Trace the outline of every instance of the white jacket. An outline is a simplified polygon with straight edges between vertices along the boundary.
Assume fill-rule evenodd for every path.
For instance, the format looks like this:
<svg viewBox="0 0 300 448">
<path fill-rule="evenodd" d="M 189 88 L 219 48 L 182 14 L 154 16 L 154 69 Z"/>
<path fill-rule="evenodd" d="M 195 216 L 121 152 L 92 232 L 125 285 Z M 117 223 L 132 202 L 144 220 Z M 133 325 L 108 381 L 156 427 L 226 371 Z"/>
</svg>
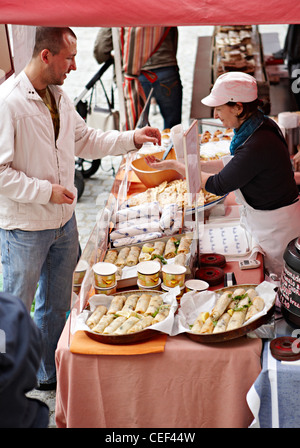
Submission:
<svg viewBox="0 0 300 448">
<path fill-rule="evenodd" d="M 23 72 L 15 78 L 11 78 L 0 86 L 0 227 L 5 229 L 40 230 L 57 228 L 65 224 L 71 217 L 75 209 L 76 199 L 72 205 L 64 204 L 54 204 L 49 202 L 52 191 L 51 184 L 60 184 L 76 194 L 77 190 L 74 185 L 75 155 L 87 159 L 98 159 L 108 155 L 120 155 L 132 150 L 136 150 L 133 139 L 134 131 L 122 132 L 114 131 L 104 132 L 87 127 L 86 123 L 77 112 L 72 102 L 59 86 L 49 86 L 59 108 L 60 122 L 59 135 L 55 143 L 54 130 L 50 113 L 48 109 L 33 87 L 26 74 Z"/>
</svg>

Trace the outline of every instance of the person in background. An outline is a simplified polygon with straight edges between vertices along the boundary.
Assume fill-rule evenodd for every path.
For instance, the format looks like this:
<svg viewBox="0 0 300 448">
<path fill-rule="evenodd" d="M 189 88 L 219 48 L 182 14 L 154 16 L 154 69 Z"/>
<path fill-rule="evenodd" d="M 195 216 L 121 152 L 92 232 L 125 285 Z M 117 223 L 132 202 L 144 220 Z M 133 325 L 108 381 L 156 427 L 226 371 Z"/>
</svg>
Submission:
<svg viewBox="0 0 300 448">
<path fill-rule="evenodd" d="M 49 410 L 47 405 L 39 400 L 28 397 L 26 394 L 34 388 L 37 384 L 37 372 L 40 364 L 42 353 L 42 343 L 40 331 L 39 331 L 21 299 L 10 294 L 1 292 L 0 295 L 0 428 L 47 428 L 49 421 Z"/>
<path fill-rule="evenodd" d="M 153 95 L 159 107 L 160 112 L 164 120 L 164 129 L 169 129 L 176 125 L 181 123 L 182 109 L 182 86 L 179 69 L 176 56 L 178 43 L 178 31 L 177 27 L 171 27 L 168 31 L 166 28 L 166 35 L 161 43 L 155 51 L 141 68 L 141 73 L 138 77 L 146 96 L 148 96 L 152 87 L 154 88 Z M 111 28 L 100 28 L 96 37 L 93 54 L 99 64 L 106 62 L 111 57 L 113 48 L 112 35 Z M 149 78 L 146 72 L 156 75 L 157 79 L 152 83 Z M 124 33 L 125 40 L 129 33 Z M 149 114 L 150 103 L 147 110 Z M 124 30 L 128 31 L 128 27 Z"/>
<path fill-rule="evenodd" d="M 283 253 L 288 243 L 299 235 L 300 209 L 300 203 L 298 199 L 298 189 L 296 185 L 286 142 L 279 128 L 275 122 L 263 114 L 259 109 L 260 103 L 257 96 L 257 83 L 253 76 L 240 72 L 228 72 L 218 77 L 209 96 L 202 99 L 202 103 L 214 108 L 214 118 L 220 119 L 224 127 L 234 129 L 234 135 L 231 142 L 230 149 L 231 155 L 227 164 L 216 174 L 201 171 L 202 181 L 202 187 L 214 194 L 222 196 L 234 191 L 236 195 L 237 202 L 243 205 L 241 216 L 241 222 L 259 245 L 264 255 L 265 268 L 268 274 L 275 274 L 280 277 L 283 266 Z M 152 168 L 161 169 L 174 168 L 184 177 L 186 168 L 176 160 L 164 161 L 157 161 L 154 156 L 149 156 L 145 159 Z"/>
<path fill-rule="evenodd" d="M 157 129 L 149 127 L 125 132 L 114 131 L 104 132 L 89 128 L 61 87 L 68 74 L 76 68 L 77 39 L 71 28 L 37 27 L 35 43 L 32 58 L 24 70 L 16 78 L 10 78 L 0 86 L 0 208 L 0 231 L 3 274 L 3 290 L 21 298 L 29 311 L 35 297 L 34 320 L 42 335 L 44 349 L 38 379 L 40 389 L 52 389 L 56 387 L 55 351 L 71 301 L 73 272 L 77 263 L 79 243 L 75 214 L 76 190 L 74 183 L 75 157 L 98 159 L 108 155 L 118 155 L 139 149 L 145 141 L 160 145 L 161 137 Z"/>
</svg>

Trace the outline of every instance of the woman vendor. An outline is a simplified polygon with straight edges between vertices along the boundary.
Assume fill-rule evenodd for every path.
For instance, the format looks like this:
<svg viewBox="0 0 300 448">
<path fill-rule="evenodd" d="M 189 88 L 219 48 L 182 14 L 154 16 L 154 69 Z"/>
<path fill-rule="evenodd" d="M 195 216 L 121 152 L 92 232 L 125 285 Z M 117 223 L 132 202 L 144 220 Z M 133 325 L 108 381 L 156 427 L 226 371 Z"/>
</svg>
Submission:
<svg viewBox="0 0 300 448">
<path fill-rule="evenodd" d="M 220 119 L 224 127 L 234 129 L 234 134 L 230 147 L 231 156 L 224 158 L 224 166 L 219 173 L 213 175 L 202 171 L 202 187 L 214 194 L 222 196 L 234 190 L 238 204 L 242 204 L 241 222 L 259 245 L 264 256 L 266 273 L 280 275 L 284 264 L 283 259 L 284 250 L 289 242 L 300 235 L 300 203 L 298 199 L 298 189 L 295 181 L 288 149 L 284 138 L 279 128 L 274 121 L 263 114 L 259 109 L 260 101 L 257 96 L 257 84 L 255 78 L 250 75 L 240 72 L 229 72 L 220 76 L 216 81 L 209 95 L 202 99 L 202 103 L 214 108 L 214 118 Z M 186 168 L 177 161 L 160 162 L 149 155 L 146 162 L 152 167 L 158 169 L 174 168 L 184 177 Z"/>
</svg>

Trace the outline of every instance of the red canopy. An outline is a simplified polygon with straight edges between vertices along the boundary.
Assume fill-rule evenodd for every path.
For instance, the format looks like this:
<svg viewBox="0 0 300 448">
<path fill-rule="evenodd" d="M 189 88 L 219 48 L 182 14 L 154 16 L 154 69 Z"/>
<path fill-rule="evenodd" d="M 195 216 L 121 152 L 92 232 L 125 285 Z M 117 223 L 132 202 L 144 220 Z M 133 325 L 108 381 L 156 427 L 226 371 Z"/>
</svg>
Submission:
<svg viewBox="0 0 300 448">
<path fill-rule="evenodd" d="M 300 2 L 293 0 L 248 0 L 244 2 L 233 0 L 153 0 L 149 2 L 138 0 L 28 0 L 1 0 L 0 7 L 1 23 L 27 25 L 90 27 L 107 26 L 115 27 L 126 26 L 149 26 L 158 25 L 171 26 L 204 25 L 275 24 L 293 24 L 300 23 Z"/>
</svg>

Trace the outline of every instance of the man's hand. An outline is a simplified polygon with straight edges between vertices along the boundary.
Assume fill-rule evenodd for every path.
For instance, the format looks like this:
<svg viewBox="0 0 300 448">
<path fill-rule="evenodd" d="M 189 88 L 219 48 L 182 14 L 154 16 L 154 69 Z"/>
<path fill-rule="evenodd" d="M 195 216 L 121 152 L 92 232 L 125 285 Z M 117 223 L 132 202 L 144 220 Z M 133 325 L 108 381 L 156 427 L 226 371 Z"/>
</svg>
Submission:
<svg viewBox="0 0 300 448">
<path fill-rule="evenodd" d="M 50 202 L 58 204 L 62 204 L 64 203 L 68 204 L 72 204 L 75 197 L 75 195 L 64 187 L 60 185 L 56 184 L 52 184 L 52 193 L 50 198 Z"/>
<path fill-rule="evenodd" d="M 136 129 L 134 133 L 134 143 L 137 148 L 140 149 L 143 143 L 150 142 L 150 143 L 161 145 L 161 135 L 159 130 L 155 128 L 147 126 L 139 129 Z"/>
</svg>

